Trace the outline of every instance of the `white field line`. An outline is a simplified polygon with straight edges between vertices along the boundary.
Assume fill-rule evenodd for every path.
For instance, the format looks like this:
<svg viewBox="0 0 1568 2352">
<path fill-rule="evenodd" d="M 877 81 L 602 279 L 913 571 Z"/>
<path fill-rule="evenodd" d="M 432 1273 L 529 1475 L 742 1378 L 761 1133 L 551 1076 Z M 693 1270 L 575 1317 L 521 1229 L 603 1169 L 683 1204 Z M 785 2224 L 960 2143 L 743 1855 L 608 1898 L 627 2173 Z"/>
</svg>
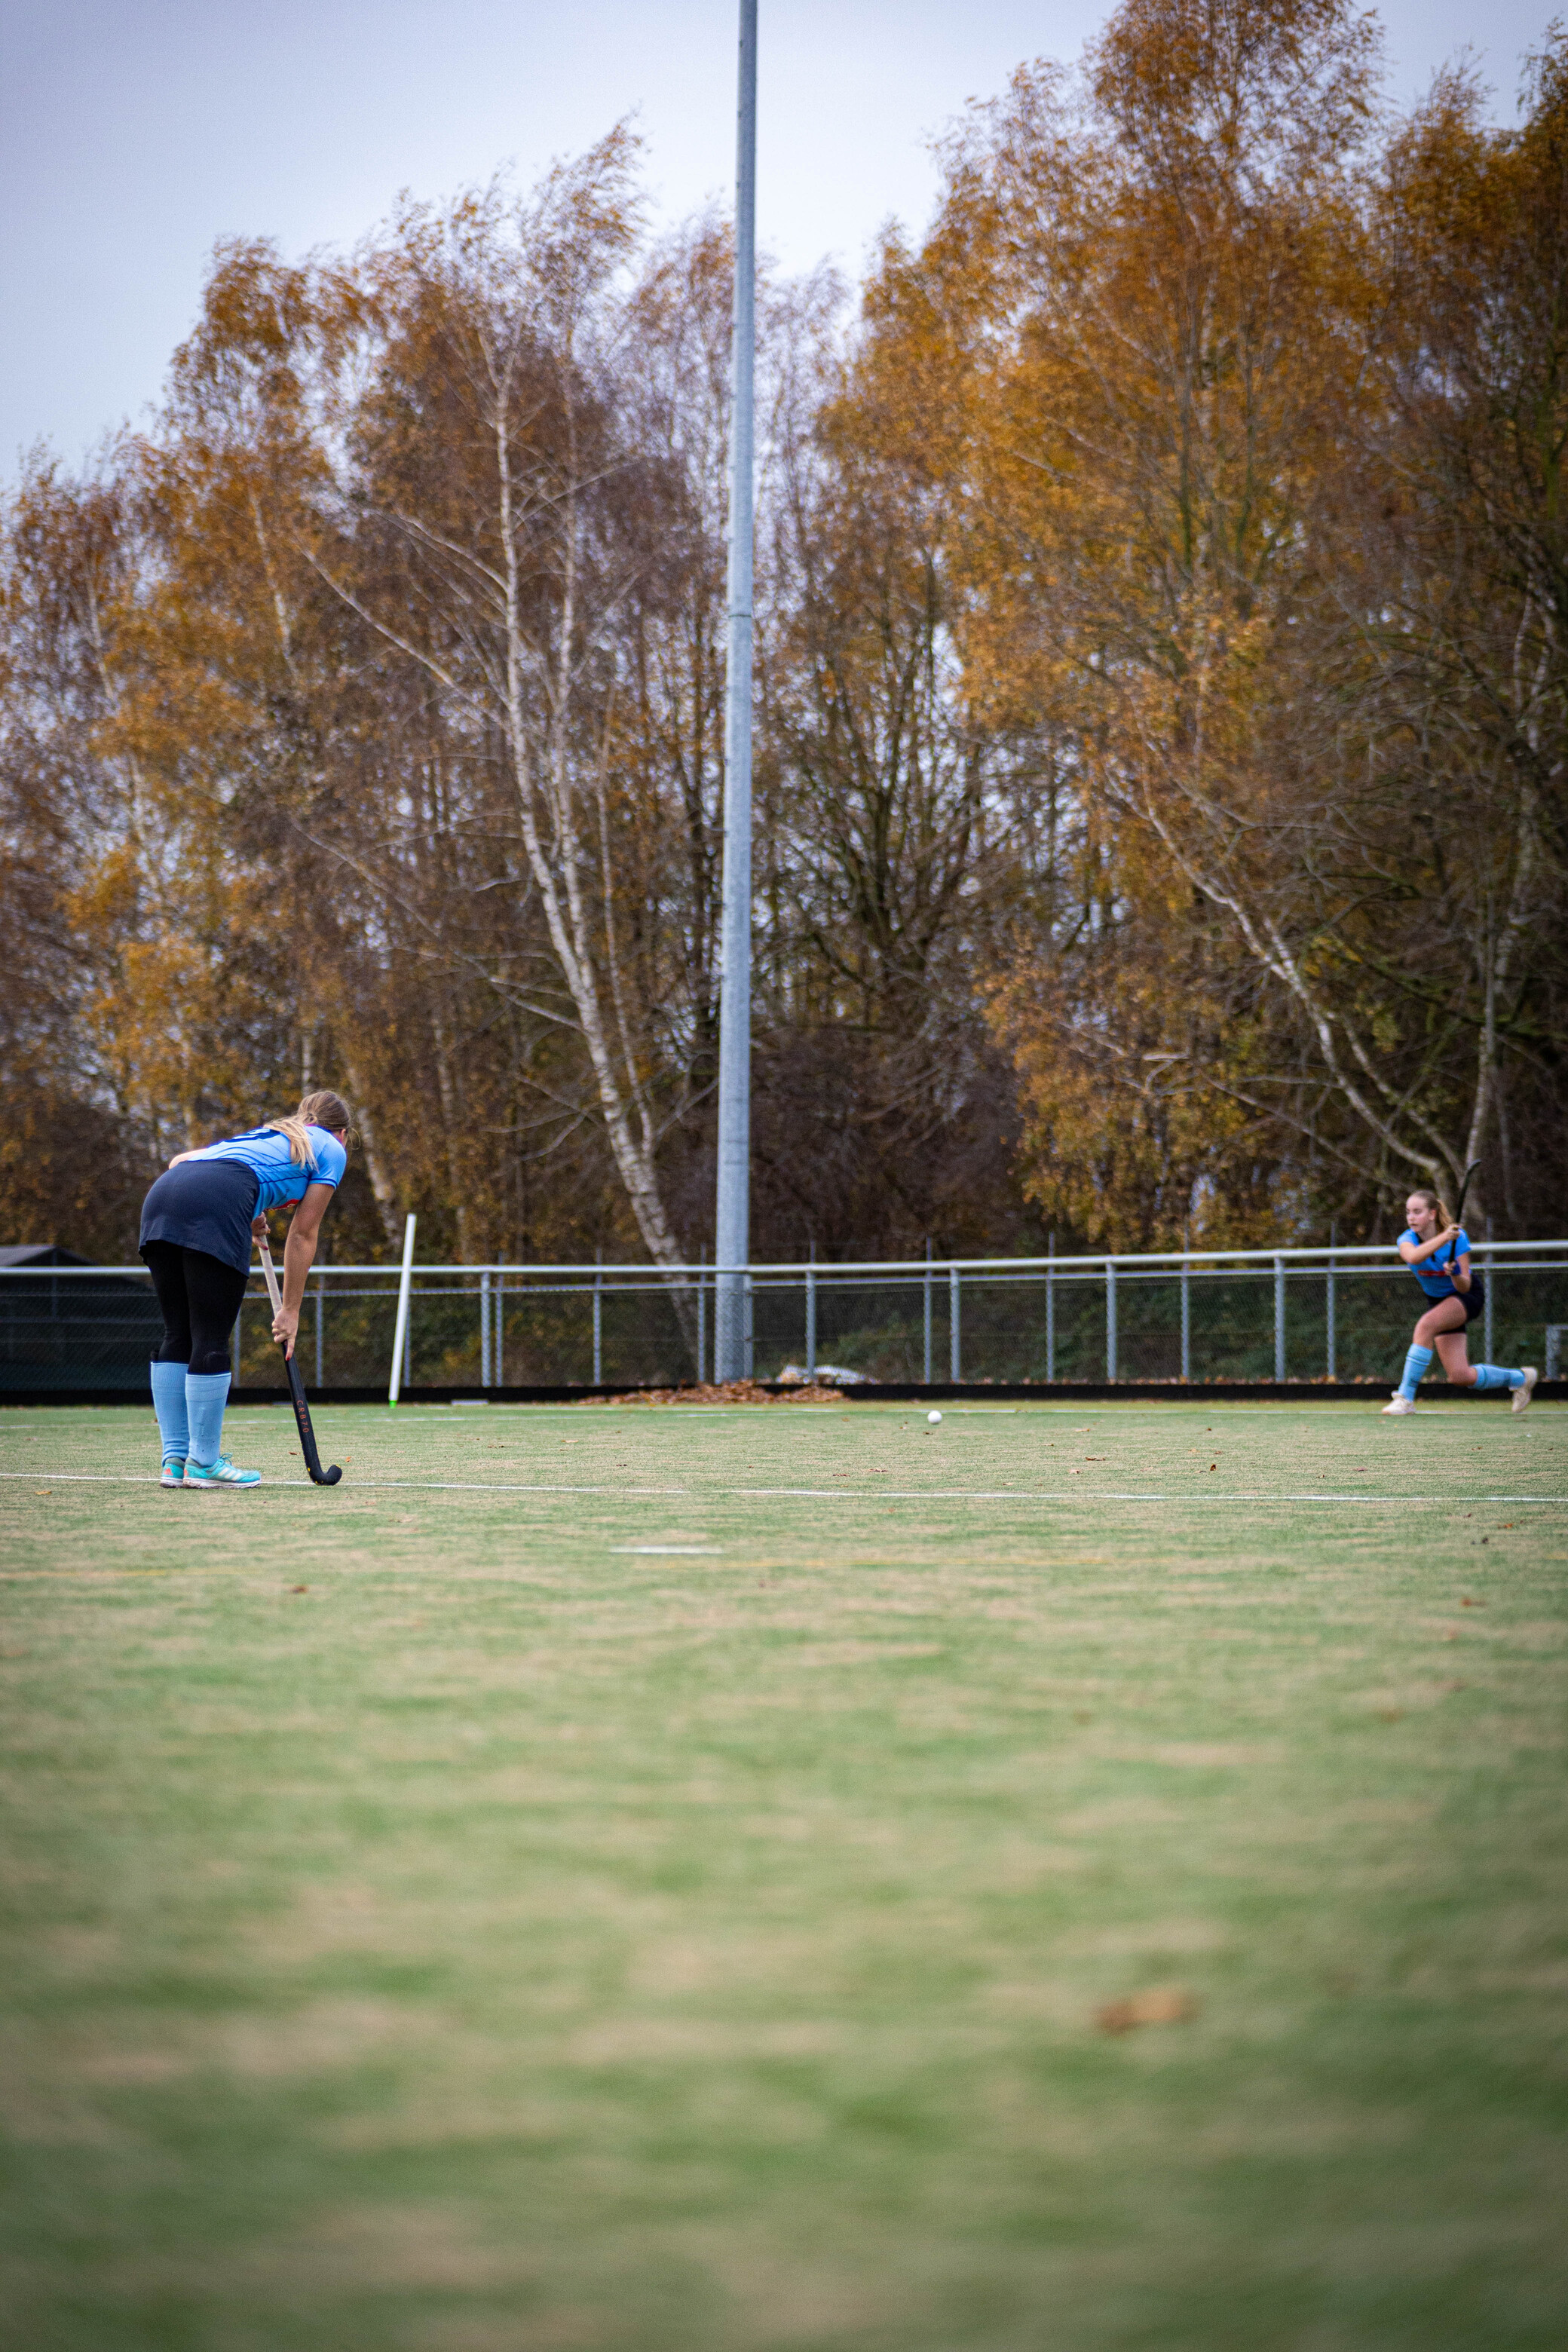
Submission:
<svg viewBox="0 0 1568 2352">
<path fill-rule="evenodd" d="M 1368 1493 L 1286 1492 L 1268 1490 L 1105 1490 L 1091 1487 L 1083 1489 L 1019 1490 L 923 1489 L 910 1490 L 721 1489 L 726 1498 L 904 1499 L 920 1501 L 931 1499 L 994 1500 L 1055 1502 L 1088 1499 L 1102 1501 L 1378 1503 L 1398 1506 L 1407 1503 L 1447 1505 L 1461 1502 L 1508 1503 L 1568 1503 L 1568 1496 L 1477 1496 L 1461 1489 L 1447 1495 L 1375 1495 Z"/>
<path fill-rule="evenodd" d="M 747 1499 L 803 1499 L 926 1502 L 939 1500 L 1037 1502 L 1097 1501 L 1190 1503 L 1232 1502 L 1454 1506 L 1460 1503 L 1492 1505 L 1568 1505 L 1568 1495 L 1480 1494 L 1462 1488 L 1445 1494 L 1379 1495 L 1368 1492 L 1248 1490 L 1105 1490 L 1094 1488 L 1045 1490 L 899 1489 L 840 1489 L 595 1486 L 487 1482 L 417 1481 L 354 1476 L 343 1484 L 380 1491 L 685 1498 L 726 1501 Z M 152 1474 L 79 1473 L 34 1470 L 0 1472 L 0 1479 L 32 1482 L 161 1484 Z M 310 1480 L 270 1476 L 261 1486 L 310 1489 Z"/>
</svg>

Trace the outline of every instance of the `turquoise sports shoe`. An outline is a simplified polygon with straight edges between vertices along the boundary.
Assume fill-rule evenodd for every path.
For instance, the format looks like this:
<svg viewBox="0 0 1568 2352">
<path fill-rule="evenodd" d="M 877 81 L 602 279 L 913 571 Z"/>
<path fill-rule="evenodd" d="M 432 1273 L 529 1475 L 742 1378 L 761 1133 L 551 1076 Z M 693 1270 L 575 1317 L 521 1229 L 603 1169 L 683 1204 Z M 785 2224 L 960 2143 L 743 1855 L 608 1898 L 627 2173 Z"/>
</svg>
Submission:
<svg viewBox="0 0 1568 2352">
<path fill-rule="evenodd" d="M 187 1486 L 216 1488 L 225 1487 L 247 1488 L 261 1483 L 261 1473 L 237 1467 L 227 1455 L 220 1455 L 214 1464 L 204 1465 L 187 1460 L 183 1484 Z"/>
<path fill-rule="evenodd" d="M 163 1461 L 160 1484 L 167 1488 L 183 1486 L 186 1483 L 185 1476 L 186 1464 L 182 1458 Z"/>
</svg>

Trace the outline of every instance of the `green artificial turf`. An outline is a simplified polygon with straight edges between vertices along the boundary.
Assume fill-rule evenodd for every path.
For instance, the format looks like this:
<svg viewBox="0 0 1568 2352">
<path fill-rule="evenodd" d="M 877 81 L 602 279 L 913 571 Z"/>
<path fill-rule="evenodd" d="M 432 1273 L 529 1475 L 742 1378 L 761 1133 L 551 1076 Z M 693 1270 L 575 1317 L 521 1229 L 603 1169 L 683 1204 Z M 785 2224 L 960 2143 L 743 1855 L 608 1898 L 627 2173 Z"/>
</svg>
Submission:
<svg viewBox="0 0 1568 2352">
<path fill-rule="evenodd" d="M 322 1454 L 349 1466 L 331 1493 L 303 1486 L 285 1410 L 236 1412 L 225 1442 L 269 1480 L 252 1495 L 161 1492 L 150 1414 L 12 1410 L 0 1416 L 5 2227 L 0 2342 L 32 2352 L 1559 2352 L 1568 2338 L 1565 1759 L 1568 1412 L 1463 1402 L 1391 1423 L 1361 1405 L 1231 1408 L 1205 1403 L 976 1411 L 847 1407 L 321 1410 Z M 1106 2032 L 1104 2005 L 1154 1991 L 1169 2021 Z"/>
</svg>

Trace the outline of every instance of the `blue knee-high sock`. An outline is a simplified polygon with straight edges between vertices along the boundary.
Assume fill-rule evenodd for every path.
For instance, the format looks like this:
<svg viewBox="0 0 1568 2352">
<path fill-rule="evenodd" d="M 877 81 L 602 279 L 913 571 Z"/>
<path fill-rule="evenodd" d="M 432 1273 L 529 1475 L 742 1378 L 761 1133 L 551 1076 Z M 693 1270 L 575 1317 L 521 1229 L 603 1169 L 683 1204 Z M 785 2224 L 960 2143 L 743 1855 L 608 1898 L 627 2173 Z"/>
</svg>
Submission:
<svg viewBox="0 0 1568 2352">
<path fill-rule="evenodd" d="M 1474 1385 L 1478 1391 L 1497 1389 L 1517 1390 L 1524 1385 L 1523 1370 L 1517 1368 L 1504 1368 L 1481 1363 L 1473 1368 L 1476 1375 Z"/>
<path fill-rule="evenodd" d="M 213 1465 L 221 1453 L 221 1430 L 231 1376 L 229 1372 L 199 1375 L 186 1371 L 184 1375 L 185 1402 L 191 1450 L 188 1458 L 203 1468 Z"/>
<path fill-rule="evenodd" d="M 150 1366 L 153 1398 L 160 1433 L 163 1462 L 184 1461 L 189 1454 L 189 1433 L 185 1394 L 186 1367 L 182 1363 L 155 1360 Z"/>
<path fill-rule="evenodd" d="M 1397 1393 L 1414 1400 L 1420 1381 L 1432 1362 L 1434 1350 L 1412 1343 L 1408 1350 L 1404 1371 Z"/>
</svg>

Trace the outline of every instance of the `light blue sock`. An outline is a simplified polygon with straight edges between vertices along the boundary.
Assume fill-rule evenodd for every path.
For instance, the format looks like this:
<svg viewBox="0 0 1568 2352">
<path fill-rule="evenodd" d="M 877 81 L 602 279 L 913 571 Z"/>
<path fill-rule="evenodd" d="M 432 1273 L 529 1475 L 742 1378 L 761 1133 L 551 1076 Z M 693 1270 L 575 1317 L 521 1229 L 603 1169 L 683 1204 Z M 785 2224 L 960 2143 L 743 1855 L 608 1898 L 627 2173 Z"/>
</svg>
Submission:
<svg viewBox="0 0 1568 2352">
<path fill-rule="evenodd" d="M 1514 1390 L 1523 1387 L 1524 1382 L 1522 1369 L 1504 1368 L 1481 1363 L 1473 1368 L 1476 1375 L 1474 1386 L 1478 1391 L 1500 1389 Z"/>
<path fill-rule="evenodd" d="M 200 1375 L 184 1373 L 185 1401 L 191 1450 L 188 1458 L 201 1467 L 209 1467 L 218 1459 L 221 1450 L 221 1429 L 232 1375 L 228 1371 Z"/>
<path fill-rule="evenodd" d="M 1434 1350 L 1412 1343 L 1407 1354 L 1405 1364 L 1397 1393 L 1414 1400 L 1420 1381 L 1432 1362 Z"/>
<path fill-rule="evenodd" d="M 153 1398 L 161 1437 L 163 1463 L 186 1460 L 190 1449 L 185 1392 L 186 1367 L 182 1363 L 153 1360 L 150 1366 Z"/>
</svg>

